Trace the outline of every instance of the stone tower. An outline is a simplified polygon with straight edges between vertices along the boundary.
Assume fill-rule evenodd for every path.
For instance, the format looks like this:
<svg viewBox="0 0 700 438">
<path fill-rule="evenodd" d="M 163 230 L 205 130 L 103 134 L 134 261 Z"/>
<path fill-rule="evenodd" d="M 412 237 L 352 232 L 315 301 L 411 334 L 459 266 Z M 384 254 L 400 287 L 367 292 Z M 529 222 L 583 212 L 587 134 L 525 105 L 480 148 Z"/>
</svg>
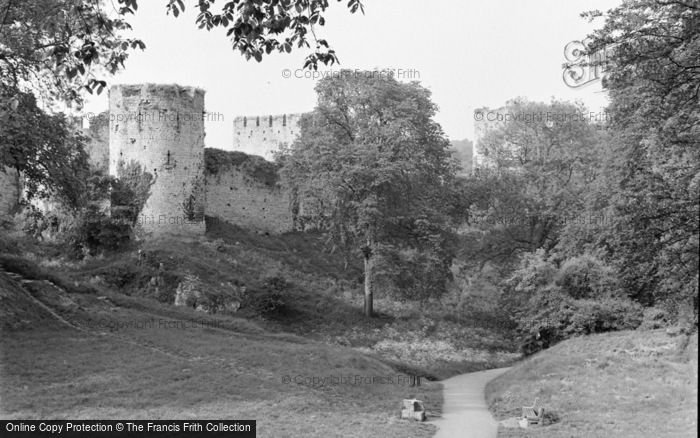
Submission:
<svg viewBox="0 0 700 438">
<path fill-rule="evenodd" d="M 109 91 L 109 173 L 120 177 L 136 167 L 152 175 L 150 191 L 137 222 L 137 229 L 147 235 L 172 234 L 203 234 L 205 230 L 204 217 L 205 200 L 204 161 L 204 91 L 198 88 L 173 85 L 140 84 L 136 85 L 115 85 Z"/>
</svg>

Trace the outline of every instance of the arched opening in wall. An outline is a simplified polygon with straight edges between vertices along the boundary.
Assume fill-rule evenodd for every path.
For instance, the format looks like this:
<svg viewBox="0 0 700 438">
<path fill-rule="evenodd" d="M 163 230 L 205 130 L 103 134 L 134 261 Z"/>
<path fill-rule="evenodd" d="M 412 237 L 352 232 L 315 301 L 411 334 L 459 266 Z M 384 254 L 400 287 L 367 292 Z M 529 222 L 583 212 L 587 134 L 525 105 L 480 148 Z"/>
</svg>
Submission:
<svg viewBox="0 0 700 438">
<path fill-rule="evenodd" d="M 269 127 L 272 127 L 273 123 L 273 119 L 271 115 L 269 117 Z"/>
<path fill-rule="evenodd" d="M 287 123 L 287 118 L 286 114 L 284 115 L 283 116 L 283 127 L 286 127 Z"/>
<path fill-rule="evenodd" d="M 243 120 L 243 126 L 244 128 L 247 127 L 247 117 L 244 117 Z"/>
<path fill-rule="evenodd" d="M 258 115 L 256 118 L 256 127 L 259 127 L 260 125 L 260 119 Z"/>
</svg>

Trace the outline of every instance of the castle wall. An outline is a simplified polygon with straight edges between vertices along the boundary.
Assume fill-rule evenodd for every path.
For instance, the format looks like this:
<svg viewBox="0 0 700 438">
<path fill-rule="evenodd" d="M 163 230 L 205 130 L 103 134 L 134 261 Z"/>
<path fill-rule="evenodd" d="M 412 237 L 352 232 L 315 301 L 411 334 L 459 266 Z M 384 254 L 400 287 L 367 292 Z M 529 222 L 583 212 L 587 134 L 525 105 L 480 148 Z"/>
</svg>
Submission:
<svg viewBox="0 0 700 438">
<path fill-rule="evenodd" d="M 194 234 L 204 234 L 204 212 L 206 201 L 204 187 L 204 91 L 200 89 L 170 85 L 139 84 L 135 85 L 116 85 L 111 88 L 109 99 L 109 173 L 119 177 L 121 167 L 135 162 L 154 177 L 149 195 L 138 221 L 139 229 L 147 234 L 177 233 Z"/>
<path fill-rule="evenodd" d="M 19 177 L 17 171 L 11 168 L 2 166 L 0 164 L 0 216 L 11 214 L 19 202 L 20 190 Z"/>
<path fill-rule="evenodd" d="M 273 152 L 278 151 L 283 144 L 291 145 L 300 132 L 299 121 L 303 114 L 285 114 L 281 115 L 253 116 L 243 116 L 234 118 L 233 125 L 233 149 L 252 155 L 259 155 L 270 161 L 274 158 Z"/>
<path fill-rule="evenodd" d="M 206 177 L 207 215 L 249 229 L 273 233 L 281 233 L 293 230 L 294 222 L 289 203 L 289 192 L 280 184 L 277 174 L 278 169 L 275 164 L 264 160 L 260 157 L 247 155 L 236 151 L 230 152 L 207 148 L 205 152 L 206 168 Z"/>
<path fill-rule="evenodd" d="M 102 170 L 106 173 L 109 169 L 109 112 L 106 111 L 89 120 L 89 128 L 84 130 L 84 134 L 89 138 L 86 144 L 86 151 L 89 155 L 90 163 L 95 167 Z"/>
</svg>

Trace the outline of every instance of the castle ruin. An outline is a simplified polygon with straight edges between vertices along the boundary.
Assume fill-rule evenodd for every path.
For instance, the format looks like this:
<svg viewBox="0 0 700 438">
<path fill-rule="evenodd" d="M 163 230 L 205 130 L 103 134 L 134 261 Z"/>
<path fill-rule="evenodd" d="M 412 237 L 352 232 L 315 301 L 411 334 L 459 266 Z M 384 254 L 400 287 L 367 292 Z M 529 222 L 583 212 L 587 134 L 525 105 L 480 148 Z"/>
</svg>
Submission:
<svg viewBox="0 0 700 438">
<path fill-rule="evenodd" d="M 252 116 L 241 116 L 233 119 L 233 148 L 244 153 L 261 156 L 271 162 L 274 158 L 274 153 L 280 150 L 285 145 L 291 145 L 299 133 L 299 120 L 303 114 L 284 114 L 280 115 Z"/>
<path fill-rule="evenodd" d="M 176 85 L 138 84 L 112 86 L 109 93 L 109 111 L 91 119 L 89 128 L 83 131 L 88 139 L 85 147 L 92 165 L 116 177 L 122 177 L 134 168 L 151 176 L 149 193 L 137 220 L 137 228 L 142 236 L 169 234 L 202 235 L 205 231 L 204 215 L 260 232 L 281 233 L 294 229 L 294 220 L 290 207 L 289 191 L 279 181 L 276 164 L 242 152 L 205 148 L 205 121 L 204 90 Z M 282 143 L 291 143 L 298 132 L 299 115 L 291 114 L 266 118 L 265 123 L 256 119 L 236 118 L 234 126 L 238 123 L 247 128 L 247 141 L 234 141 L 234 147 L 272 158 L 272 151 L 277 150 Z M 13 169 L 0 170 L 0 214 L 12 213 L 16 208 L 21 194 L 19 177 Z M 120 206 L 111 205 L 113 213 Z M 273 136 L 271 126 L 277 130 Z"/>
<path fill-rule="evenodd" d="M 152 176 L 150 192 L 137 221 L 144 232 L 157 234 L 162 232 L 203 234 L 205 229 L 204 218 L 206 199 L 204 173 L 204 91 L 200 89 L 175 85 L 142 84 L 138 85 L 115 85 L 109 91 L 109 174 L 120 178 L 127 165 L 135 163 Z"/>
<path fill-rule="evenodd" d="M 270 162 L 281 146 L 292 144 L 299 133 L 299 122 L 303 114 L 291 114 L 236 117 L 233 121 L 233 152 L 205 147 L 204 121 L 206 117 L 203 89 L 174 85 L 139 84 L 112 86 L 109 93 L 109 110 L 91 119 L 89 128 L 83 131 L 89 140 L 85 146 L 92 165 L 118 178 L 135 166 L 152 177 L 149 195 L 138 217 L 137 226 L 142 235 L 177 234 L 201 235 L 205 232 L 205 216 L 262 232 L 281 233 L 293 230 L 298 225 L 289 191 L 279 180 L 277 163 Z M 15 209 L 20 197 L 19 178 L 13 169 L 0 170 L 0 215 L 10 213 Z M 474 154 L 474 168 L 485 164 L 480 154 L 481 139 L 499 124 L 484 120 L 475 124 L 476 140 L 473 146 L 457 152 Z M 111 205 L 113 213 L 120 206 Z"/>
</svg>

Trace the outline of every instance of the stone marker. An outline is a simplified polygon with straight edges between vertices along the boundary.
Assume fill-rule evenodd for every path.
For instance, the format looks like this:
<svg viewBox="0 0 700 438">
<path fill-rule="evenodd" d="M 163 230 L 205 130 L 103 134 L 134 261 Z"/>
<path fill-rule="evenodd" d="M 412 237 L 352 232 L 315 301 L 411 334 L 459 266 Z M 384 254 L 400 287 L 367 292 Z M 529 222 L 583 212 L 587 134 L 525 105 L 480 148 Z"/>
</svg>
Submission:
<svg viewBox="0 0 700 438">
<path fill-rule="evenodd" d="M 416 399 L 403 399 L 403 408 L 401 412 L 401 419 L 412 419 L 418 421 L 426 421 L 426 416 L 425 409 L 421 401 Z"/>
</svg>

